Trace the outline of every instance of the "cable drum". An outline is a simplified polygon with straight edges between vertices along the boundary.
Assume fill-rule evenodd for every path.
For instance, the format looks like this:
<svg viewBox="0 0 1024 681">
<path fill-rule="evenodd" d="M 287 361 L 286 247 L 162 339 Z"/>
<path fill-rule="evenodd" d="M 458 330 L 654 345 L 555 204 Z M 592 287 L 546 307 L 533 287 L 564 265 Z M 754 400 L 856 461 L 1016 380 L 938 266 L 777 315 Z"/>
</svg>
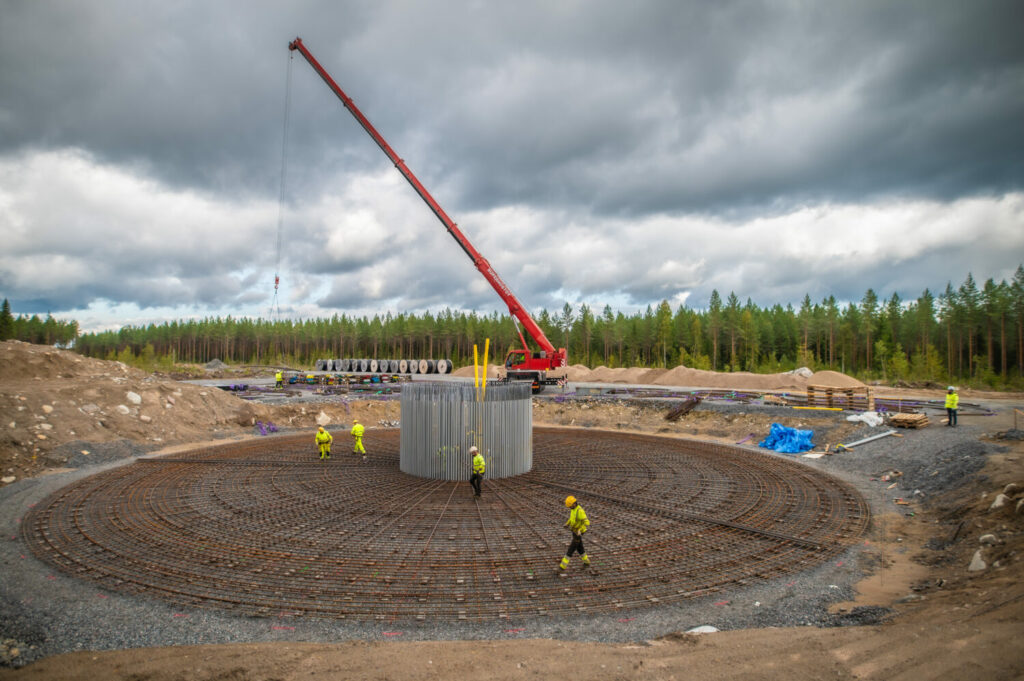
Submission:
<svg viewBox="0 0 1024 681">
<path fill-rule="evenodd" d="M 468 480 L 472 470 L 469 448 L 476 445 L 486 460 L 485 479 L 507 478 L 529 472 L 533 464 L 531 387 L 529 383 L 487 383 L 486 392 L 471 385 L 430 382 L 404 384 L 401 393 L 400 471 L 414 476 L 452 481 Z"/>
<path fill-rule="evenodd" d="M 452 364 L 450 360 L 442 359 L 437 361 L 436 365 L 436 369 L 438 374 L 446 374 L 450 372 L 452 368 Z"/>
<path fill-rule="evenodd" d="M 398 372 L 403 374 L 408 372 L 408 361 L 404 359 L 398 361 Z"/>
<path fill-rule="evenodd" d="M 420 372 L 429 374 L 436 373 L 436 361 L 431 359 L 425 360 L 426 370 Z"/>
<path fill-rule="evenodd" d="M 408 369 L 409 373 L 414 374 L 418 373 L 419 367 L 419 360 L 413 359 L 409 359 L 411 360 L 407 360 L 408 364 Z"/>
</svg>

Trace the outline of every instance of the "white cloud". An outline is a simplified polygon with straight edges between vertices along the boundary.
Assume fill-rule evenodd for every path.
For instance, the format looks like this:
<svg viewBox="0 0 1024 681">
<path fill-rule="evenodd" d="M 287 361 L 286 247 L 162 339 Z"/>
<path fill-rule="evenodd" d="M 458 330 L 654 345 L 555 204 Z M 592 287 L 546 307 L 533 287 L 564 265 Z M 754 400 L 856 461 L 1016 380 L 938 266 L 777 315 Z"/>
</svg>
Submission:
<svg viewBox="0 0 1024 681">
<path fill-rule="evenodd" d="M 766 304 L 796 302 L 806 293 L 858 299 L 868 286 L 881 293 L 900 288 L 903 298 L 962 280 L 969 270 L 979 278 L 1011 276 L 1024 251 L 1024 193 L 971 198 L 946 203 L 920 200 L 808 205 L 779 215 L 732 221 L 705 215 L 657 214 L 633 219 L 595 215 L 568 216 L 563 210 L 516 204 L 468 213 L 460 226 L 529 310 L 560 309 L 563 302 L 640 309 L 663 300 L 703 307 L 712 287 Z M 216 195 L 171 189 L 131 169 L 105 164 L 75 149 L 0 159 L 0 228 L 6 247 L 0 254 L 0 283 L 5 297 L 44 301 L 63 316 L 77 316 L 86 329 L 173 316 L 267 315 L 271 301 L 277 207 L 269 202 L 243 202 Z M 286 257 L 282 266 L 281 308 L 303 317 L 344 313 L 357 315 L 442 308 L 506 311 L 499 298 L 397 172 L 392 169 L 333 177 L 331 194 L 312 198 L 286 211 Z"/>
</svg>

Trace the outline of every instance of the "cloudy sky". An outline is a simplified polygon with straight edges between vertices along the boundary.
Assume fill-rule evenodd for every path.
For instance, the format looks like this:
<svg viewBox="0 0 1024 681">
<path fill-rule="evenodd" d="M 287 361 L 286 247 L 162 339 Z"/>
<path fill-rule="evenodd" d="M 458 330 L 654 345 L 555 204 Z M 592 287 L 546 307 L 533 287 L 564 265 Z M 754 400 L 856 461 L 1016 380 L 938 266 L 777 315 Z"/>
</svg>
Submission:
<svg viewBox="0 0 1024 681">
<path fill-rule="evenodd" d="M 0 0 L 0 294 L 15 311 L 78 319 L 87 330 L 205 315 L 268 316 L 279 271 L 281 315 L 294 317 L 451 309 L 505 312 L 504 306 L 427 207 L 289 42 L 299 35 L 531 311 L 560 309 L 565 302 L 631 311 L 663 300 L 704 308 L 713 289 L 764 305 L 836 296 L 840 301 L 861 300 L 866 288 L 911 299 L 967 277 L 1011 279 L 1024 254 L 1024 2 L 979 0 L 665 1 L 397 1 L 189 2 Z"/>
</svg>

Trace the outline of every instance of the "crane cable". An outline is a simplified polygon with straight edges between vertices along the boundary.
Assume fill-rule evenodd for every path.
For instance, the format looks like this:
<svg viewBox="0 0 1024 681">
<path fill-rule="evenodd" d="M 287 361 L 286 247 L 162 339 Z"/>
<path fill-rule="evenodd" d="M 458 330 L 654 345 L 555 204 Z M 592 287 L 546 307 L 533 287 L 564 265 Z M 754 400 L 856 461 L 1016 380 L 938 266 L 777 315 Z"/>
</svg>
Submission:
<svg viewBox="0 0 1024 681">
<path fill-rule="evenodd" d="M 286 189 L 286 179 L 287 157 L 290 110 L 293 53 L 289 49 L 286 82 L 285 103 L 284 107 L 280 177 L 279 202 L 276 248 L 274 290 L 270 313 L 278 322 L 280 318 L 280 311 L 278 297 L 280 278 L 280 268 L 282 245 L 282 238 L 284 226 L 284 208 Z"/>
</svg>

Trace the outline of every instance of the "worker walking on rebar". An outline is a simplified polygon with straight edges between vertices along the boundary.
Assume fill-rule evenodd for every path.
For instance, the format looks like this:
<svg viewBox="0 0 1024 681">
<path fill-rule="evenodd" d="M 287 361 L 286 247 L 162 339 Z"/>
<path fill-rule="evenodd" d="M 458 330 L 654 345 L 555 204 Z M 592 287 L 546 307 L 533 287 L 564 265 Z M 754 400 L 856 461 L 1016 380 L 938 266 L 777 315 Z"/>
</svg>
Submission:
<svg viewBox="0 0 1024 681">
<path fill-rule="evenodd" d="M 584 510 L 574 496 L 570 495 L 565 500 L 565 506 L 570 509 L 569 520 L 564 524 L 571 530 L 573 538 L 563 558 L 557 571 L 558 575 L 563 573 L 568 566 L 573 553 L 578 553 L 583 563 L 583 568 L 588 568 L 591 564 L 583 543 L 583 535 L 589 527 L 590 522 Z"/>
<path fill-rule="evenodd" d="M 320 460 L 325 460 L 330 458 L 330 450 L 333 439 L 330 433 L 322 426 L 320 426 L 316 434 L 315 439 L 319 449 Z"/>
<path fill-rule="evenodd" d="M 277 370 L 275 374 L 275 388 L 279 388 L 283 387 L 283 373 L 281 370 Z"/>
<path fill-rule="evenodd" d="M 472 473 L 470 480 L 472 486 L 474 490 L 474 496 L 481 497 L 481 483 L 485 470 L 485 461 L 483 457 L 476 446 L 472 446 L 469 451 L 473 455 L 472 462 Z"/>
<path fill-rule="evenodd" d="M 956 427 L 957 423 L 957 417 L 959 398 L 954 386 L 948 386 L 947 393 L 945 400 L 945 407 L 947 412 L 948 418 L 947 426 L 952 427 Z"/>
<path fill-rule="evenodd" d="M 365 428 L 357 419 L 353 419 L 353 426 L 351 430 L 351 434 L 354 439 L 354 446 L 353 453 L 357 455 L 362 453 L 364 462 L 367 458 L 366 455 L 366 451 L 363 445 L 362 440 L 365 432 Z"/>
</svg>

